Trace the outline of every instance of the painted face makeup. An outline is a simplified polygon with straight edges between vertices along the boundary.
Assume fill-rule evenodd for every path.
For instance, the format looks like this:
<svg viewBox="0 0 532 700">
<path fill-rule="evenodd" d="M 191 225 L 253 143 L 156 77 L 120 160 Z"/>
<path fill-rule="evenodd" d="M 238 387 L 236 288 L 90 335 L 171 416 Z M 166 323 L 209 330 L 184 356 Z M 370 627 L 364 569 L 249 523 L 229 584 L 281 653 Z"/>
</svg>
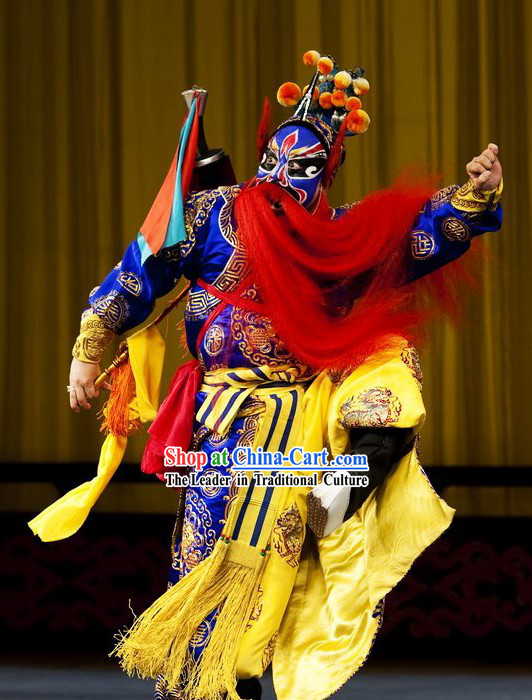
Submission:
<svg viewBox="0 0 532 700">
<path fill-rule="evenodd" d="M 281 186 L 306 208 L 312 210 L 319 198 L 322 174 L 327 158 L 327 153 L 317 136 L 310 130 L 302 126 L 287 125 L 279 130 L 271 139 L 265 151 L 256 176 L 256 184 L 263 182 L 274 182 Z"/>
</svg>

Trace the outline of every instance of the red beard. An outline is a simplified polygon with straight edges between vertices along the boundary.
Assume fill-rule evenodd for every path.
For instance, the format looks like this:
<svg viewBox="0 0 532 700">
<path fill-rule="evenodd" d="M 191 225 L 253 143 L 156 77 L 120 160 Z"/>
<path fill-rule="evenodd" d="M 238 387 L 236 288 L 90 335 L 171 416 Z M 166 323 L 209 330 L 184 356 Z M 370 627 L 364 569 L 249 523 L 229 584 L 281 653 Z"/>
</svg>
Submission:
<svg viewBox="0 0 532 700">
<path fill-rule="evenodd" d="M 421 322 L 428 316 L 416 303 L 417 284 L 406 284 L 409 265 L 412 261 L 409 250 L 409 233 L 420 211 L 434 190 L 426 186 L 397 186 L 370 194 L 335 222 L 330 219 L 330 210 L 324 201 L 313 216 L 276 184 L 265 183 L 242 191 L 235 201 L 235 214 L 239 237 L 245 249 L 250 269 L 250 282 L 257 285 L 266 315 L 288 348 L 299 359 L 314 369 L 354 367 L 375 351 L 384 348 L 390 336 L 401 336 L 414 344 L 420 341 Z"/>
</svg>

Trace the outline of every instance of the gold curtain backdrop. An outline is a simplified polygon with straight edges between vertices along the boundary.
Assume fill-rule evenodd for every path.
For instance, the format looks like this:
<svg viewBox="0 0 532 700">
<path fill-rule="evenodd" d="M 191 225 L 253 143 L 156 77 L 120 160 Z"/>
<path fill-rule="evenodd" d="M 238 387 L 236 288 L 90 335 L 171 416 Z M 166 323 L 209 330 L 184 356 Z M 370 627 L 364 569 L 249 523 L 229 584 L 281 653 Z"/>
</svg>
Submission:
<svg viewBox="0 0 532 700">
<path fill-rule="evenodd" d="M 499 144 L 505 176 L 503 232 L 490 235 L 487 244 L 496 259 L 484 262 L 479 295 L 468 303 L 465 323 L 458 333 L 443 325 L 433 328 L 428 350 L 423 353 L 428 420 L 422 435 L 422 454 L 425 464 L 464 465 L 530 465 L 532 449 L 532 315 L 530 203 L 532 48 L 526 33 L 532 25 L 532 3 L 525 0 L 113 0 L 10 0 L 2 2 L 1 131 L 2 339 L 0 365 L 2 373 L 2 457 L 4 461 L 96 461 L 101 440 L 94 413 L 71 414 L 66 391 L 72 347 L 89 290 L 102 280 L 137 232 L 171 161 L 183 113 L 180 91 L 196 83 L 210 89 L 206 126 L 210 146 L 223 146 L 230 154 L 240 181 L 255 172 L 255 132 L 265 94 L 274 102 L 278 85 L 286 80 L 308 83 L 309 73 L 300 56 L 309 47 L 331 53 L 343 64 L 364 66 L 372 88 L 364 103 L 372 119 L 368 133 L 348 142 L 348 158 L 333 191 L 334 204 L 351 201 L 390 183 L 405 165 L 422 162 L 443 175 L 442 185 L 465 181 L 465 164 L 491 140 Z M 177 344 L 176 318 L 169 325 L 167 362 L 169 375 L 182 355 Z M 144 439 L 136 438 L 128 459 L 139 459 Z M 275 104 L 275 121 L 289 114 Z"/>
</svg>

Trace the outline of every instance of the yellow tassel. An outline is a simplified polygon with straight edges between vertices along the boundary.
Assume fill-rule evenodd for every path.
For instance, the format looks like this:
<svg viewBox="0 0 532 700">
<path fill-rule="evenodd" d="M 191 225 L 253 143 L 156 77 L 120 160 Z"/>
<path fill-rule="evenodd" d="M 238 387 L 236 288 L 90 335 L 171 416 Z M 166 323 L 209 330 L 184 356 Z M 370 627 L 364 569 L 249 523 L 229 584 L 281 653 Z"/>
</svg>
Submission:
<svg viewBox="0 0 532 700">
<path fill-rule="evenodd" d="M 165 593 L 137 619 L 130 630 L 121 639 L 112 653 L 120 657 L 123 669 L 130 675 L 135 673 L 144 678 L 162 676 L 170 688 L 179 687 L 186 700 L 224 700 L 239 700 L 236 690 L 236 662 L 242 638 L 254 604 L 261 571 L 265 558 L 256 548 L 233 541 L 229 543 L 220 538 L 211 555 Z M 190 641 L 205 618 L 217 608 L 219 612 L 211 635 L 197 662 L 192 661 L 189 650 Z"/>
<path fill-rule="evenodd" d="M 213 553 L 180 581 L 163 594 L 143 613 L 137 618 L 129 631 L 124 634 L 112 653 L 121 658 L 121 665 L 128 674 L 132 675 L 136 672 L 139 676 L 157 678 L 166 668 L 168 659 L 171 653 L 177 670 L 175 674 L 166 678 L 171 688 L 176 686 L 188 652 L 188 642 L 205 616 L 199 620 L 195 626 L 191 623 L 194 612 L 195 595 L 200 591 L 209 596 L 210 591 L 209 585 L 216 577 L 225 557 L 226 544 L 219 540 L 215 546 Z M 214 601 L 206 615 L 217 607 Z"/>
<path fill-rule="evenodd" d="M 222 575 L 225 580 L 221 582 L 225 598 L 206 646 L 198 660 L 189 671 L 187 681 L 183 688 L 187 700 L 199 700 L 203 698 L 238 700 L 239 696 L 236 691 L 236 665 L 241 644 L 255 601 L 259 580 L 260 565 L 264 560 L 261 556 L 262 562 L 257 562 L 257 567 L 235 562 L 227 562 Z"/>
</svg>

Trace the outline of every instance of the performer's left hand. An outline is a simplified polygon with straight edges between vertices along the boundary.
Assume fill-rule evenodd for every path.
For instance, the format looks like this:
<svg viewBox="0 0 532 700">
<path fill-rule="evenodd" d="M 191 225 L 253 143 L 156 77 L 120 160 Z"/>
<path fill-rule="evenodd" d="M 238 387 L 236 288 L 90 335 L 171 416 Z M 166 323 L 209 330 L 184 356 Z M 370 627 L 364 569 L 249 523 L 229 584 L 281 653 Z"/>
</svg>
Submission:
<svg viewBox="0 0 532 700">
<path fill-rule="evenodd" d="M 498 158 L 499 147 L 495 144 L 491 142 L 486 149 L 479 155 L 475 157 L 467 164 L 466 168 L 467 172 L 475 187 L 481 190 L 492 190 L 497 188 L 502 178 L 502 168 Z"/>
</svg>

